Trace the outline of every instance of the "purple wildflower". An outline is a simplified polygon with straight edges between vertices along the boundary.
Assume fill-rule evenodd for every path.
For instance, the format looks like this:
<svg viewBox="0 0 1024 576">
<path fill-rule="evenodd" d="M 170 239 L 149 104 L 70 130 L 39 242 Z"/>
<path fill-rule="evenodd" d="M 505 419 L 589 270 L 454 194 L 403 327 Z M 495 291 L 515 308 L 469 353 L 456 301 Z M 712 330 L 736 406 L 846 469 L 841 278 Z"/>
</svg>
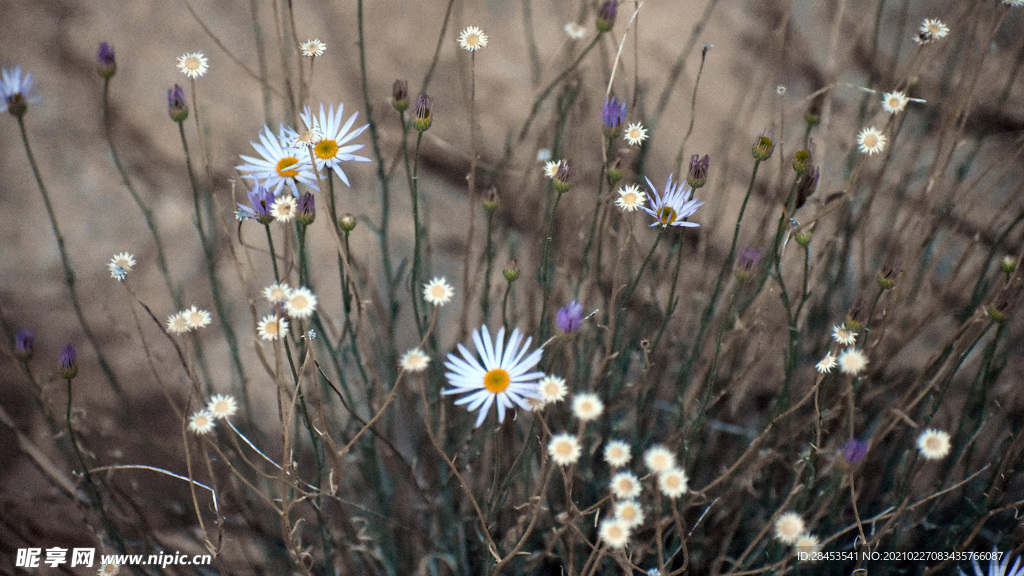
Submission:
<svg viewBox="0 0 1024 576">
<path fill-rule="evenodd" d="M 21 67 L 17 66 L 12 69 L 0 68 L 0 112 L 6 111 L 17 117 L 23 116 L 27 109 L 29 103 L 38 101 L 39 97 L 32 95 L 33 83 L 33 77 L 30 72 L 22 73 Z"/>
<path fill-rule="evenodd" d="M 264 224 L 267 224 L 273 221 L 273 217 L 270 213 L 271 207 L 275 200 L 274 194 L 258 183 L 247 194 L 251 207 L 240 204 L 238 204 L 239 208 L 236 212 L 236 217 L 239 221 L 247 219 L 254 219 Z"/>
<path fill-rule="evenodd" d="M 627 106 L 625 102 L 620 102 L 616 97 L 612 96 L 611 98 L 606 100 L 602 110 L 602 120 L 606 128 L 606 132 L 613 136 L 618 133 L 626 119 L 627 113 Z"/>
<path fill-rule="evenodd" d="M 21 329 L 16 333 L 15 340 L 16 353 L 19 357 L 27 361 L 32 357 L 34 345 L 34 334 L 31 330 L 25 329 Z"/>
<path fill-rule="evenodd" d="M 97 54 L 97 71 L 103 78 L 108 79 L 112 77 L 116 72 L 116 65 L 115 50 L 106 42 L 102 42 L 99 47 Z"/>
<path fill-rule="evenodd" d="M 302 224 L 307 225 L 312 223 L 315 218 L 315 197 L 310 193 L 306 191 L 298 200 L 298 221 Z"/>
<path fill-rule="evenodd" d="M 173 88 L 168 90 L 168 111 L 172 120 L 179 123 L 187 119 L 189 112 L 183 89 L 179 85 L 175 84 Z"/>
<path fill-rule="evenodd" d="M 842 450 L 843 458 L 850 464 L 857 464 L 864 458 L 868 449 L 868 443 L 855 438 L 852 438 L 847 441 Z"/>
<path fill-rule="evenodd" d="M 701 187 L 705 184 L 710 163 L 709 155 L 704 155 L 702 159 L 697 153 L 691 157 L 687 178 L 687 182 L 691 188 L 696 189 Z"/>
<path fill-rule="evenodd" d="M 77 353 L 75 348 L 72 344 L 68 344 L 61 349 L 59 357 L 60 368 L 61 374 L 63 378 L 69 380 L 75 377 L 79 371 L 76 363 Z"/>
<path fill-rule="evenodd" d="M 565 332 L 573 332 L 579 329 L 583 319 L 583 307 L 578 301 L 572 300 L 556 312 L 556 324 L 561 331 Z"/>
</svg>

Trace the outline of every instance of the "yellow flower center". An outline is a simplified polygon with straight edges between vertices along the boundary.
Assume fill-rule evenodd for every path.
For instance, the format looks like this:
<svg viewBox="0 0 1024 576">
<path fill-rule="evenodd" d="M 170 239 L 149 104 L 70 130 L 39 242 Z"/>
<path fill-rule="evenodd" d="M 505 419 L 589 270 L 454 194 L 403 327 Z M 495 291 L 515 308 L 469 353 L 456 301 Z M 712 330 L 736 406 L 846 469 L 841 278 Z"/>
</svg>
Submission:
<svg viewBox="0 0 1024 576">
<path fill-rule="evenodd" d="M 299 159 L 289 156 L 281 159 L 276 166 L 276 170 L 281 177 L 286 178 L 294 178 L 299 174 L 297 169 L 288 170 L 286 169 L 299 163 Z"/>
<path fill-rule="evenodd" d="M 496 394 L 502 392 L 508 388 L 511 381 L 510 376 L 507 371 L 501 368 L 496 368 L 487 372 L 484 377 L 484 385 L 487 390 Z"/>
<path fill-rule="evenodd" d="M 303 310 L 307 308 L 309 304 L 307 298 L 301 295 L 297 295 L 292 298 L 291 304 L 293 308 L 299 310 Z"/>
<path fill-rule="evenodd" d="M 660 221 L 662 225 L 666 226 L 676 221 L 677 217 L 677 213 L 675 209 L 670 206 L 666 206 L 661 208 L 658 213 Z"/>
<path fill-rule="evenodd" d="M 873 134 L 867 134 L 864 139 L 864 145 L 869 148 L 875 147 L 878 143 L 878 138 Z"/>
<path fill-rule="evenodd" d="M 319 141 L 314 148 L 314 152 L 317 157 L 321 159 L 326 160 L 334 158 L 338 151 L 337 141 L 324 139 Z"/>
<path fill-rule="evenodd" d="M 185 62 L 185 67 L 189 69 L 194 71 L 200 69 L 202 64 L 198 57 L 192 56 L 188 57 Z"/>
</svg>

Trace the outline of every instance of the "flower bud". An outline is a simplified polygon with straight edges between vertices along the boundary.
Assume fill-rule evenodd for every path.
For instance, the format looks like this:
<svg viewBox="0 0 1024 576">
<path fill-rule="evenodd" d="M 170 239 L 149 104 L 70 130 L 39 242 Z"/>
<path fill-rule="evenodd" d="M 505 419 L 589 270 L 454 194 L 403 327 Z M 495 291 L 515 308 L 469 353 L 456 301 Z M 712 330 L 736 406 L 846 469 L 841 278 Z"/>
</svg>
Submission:
<svg viewBox="0 0 1024 576">
<path fill-rule="evenodd" d="M 418 131 L 423 132 L 430 128 L 432 121 L 432 99 L 425 93 L 420 93 L 417 98 L 415 106 L 415 117 L 413 120 L 413 125 Z"/>
<path fill-rule="evenodd" d="M 705 184 L 710 163 L 709 156 L 705 154 L 702 159 L 697 153 L 691 157 L 687 178 L 687 182 L 692 189 L 697 189 L 701 187 Z"/>
<path fill-rule="evenodd" d="M 573 332 L 579 329 L 582 323 L 583 317 L 583 307 L 578 301 L 572 300 L 556 312 L 556 324 L 558 328 L 564 332 Z"/>
<path fill-rule="evenodd" d="M 879 286 L 882 290 L 889 290 L 896 286 L 896 279 L 901 272 L 900 263 L 898 260 L 893 260 L 885 264 L 879 273 L 876 279 Z"/>
<path fill-rule="evenodd" d="M 100 44 L 97 55 L 97 72 L 105 79 L 109 79 L 113 77 L 116 72 L 116 62 L 114 49 L 108 43 L 104 42 Z"/>
<path fill-rule="evenodd" d="M 497 187 L 491 186 L 486 193 L 482 203 L 485 210 L 488 214 L 494 213 L 498 205 L 498 200 Z"/>
<path fill-rule="evenodd" d="M 622 124 L 625 122 L 627 114 L 627 107 L 625 102 L 621 102 L 614 96 L 606 100 L 602 110 L 602 118 L 605 128 L 605 135 L 610 139 L 615 139 L 621 130 Z"/>
<path fill-rule="evenodd" d="M 306 192 L 298 199 L 298 222 L 304 225 L 308 225 L 313 223 L 315 219 L 315 198 L 312 193 Z"/>
<path fill-rule="evenodd" d="M 774 150 L 774 144 L 772 140 L 766 136 L 761 136 L 756 144 L 752 147 L 752 154 L 755 159 L 759 161 L 764 161 L 770 158 Z"/>
<path fill-rule="evenodd" d="M 750 246 L 746 246 L 740 250 L 737 259 L 737 264 L 736 275 L 739 280 L 746 280 L 750 278 L 754 270 L 759 263 L 762 256 L 762 250 L 756 247 Z"/>
<path fill-rule="evenodd" d="M 25 329 L 21 329 L 16 333 L 15 340 L 15 350 L 18 357 L 27 362 L 32 357 L 34 350 L 34 334 L 31 330 Z"/>
<path fill-rule="evenodd" d="M 622 178 L 623 174 L 621 166 L 622 164 L 622 157 L 617 156 L 613 161 L 609 163 L 606 169 L 607 177 L 611 187 L 614 187 Z"/>
<path fill-rule="evenodd" d="M 802 247 L 807 247 L 812 239 L 812 234 L 809 230 L 805 232 L 801 232 L 794 235 L 795 241 Z"/>
<path fill-rule="evenodd" d="M 866 319 L 865 303 L 862 298 L 858 298 L 847 314 L 845 322 L 845 326 L 852 331 L 859 331 L 863 328 L 864 322 Z"/>
<path fill-rule="evenodd" d="M 78 368 L 76 363 L 77 355 L 76 350 L 72 344 L 67 344 L 60 352 L 59 363 L 60 361 L 60 370 L 62 378 L 69 380 L 73 379 L 78 374 Z"/>
<path fill-rule="evenodd" d="M 339 224 L 342 229 L 347 233 L 352 231 L 356 227 L 357 221 L 355 217 L 351 213 L 347 213 L 339 219 Z"/>
<path fill-rule="evenodd" d="M 174 121 L 180 123 L 187 119 L 189 111 L 183 90 L 179 85 L 175 84 L 173 88 L 168 90 L 168 110 L 170 118 Z"/>
<path fill-rule="evenodd" d="M 1000 270 L 1009 278 L 1012 273 L 1017 267 L 1017 262 L 1013 257 L 1009 256 L 1005 256 L 1000 263 Z"/>
<path fill-rule="evenodd" d="M 405 111 L 409 106 L 408 93 L 408 81 L 406 80 L 396 79 L 392 87 L 392 106 L 401 113 Z"/>
<path fill-rule="evenodd" d="M 816 190 L 820 175 L 820 170 L 817 166 L 812 169 L 802 172 L 797 180 L 796 187 L 796 201 L 795 208 L 798 209 L 804 205 L 806 201 Z"/>
<path fill-rule="evenodd" d="M 613 28 L 617 14 L 617 4 L 615 0 L 605 0 L 600 6 L 597 13 L 595 25 L 600 32 L 607 32 Z"/>
<path fill-rule="evenodd" d="M 515 281 L 520 275 L 520 270 L 518 266 L 517 260 L 513 259 L 506 266 L 503 270 L 503 275 L 508 282 L 511 283 Z"/>
<path fill-rule="evenodd" d="M 571 180 L 573 171 L 569 165 L 568 161 L 563 161 L 560 165 L 553 179 L 553 183 L 556 190 L 562 193 L 566 192 L 571 188 L 572 184 Z"/>
</svg>

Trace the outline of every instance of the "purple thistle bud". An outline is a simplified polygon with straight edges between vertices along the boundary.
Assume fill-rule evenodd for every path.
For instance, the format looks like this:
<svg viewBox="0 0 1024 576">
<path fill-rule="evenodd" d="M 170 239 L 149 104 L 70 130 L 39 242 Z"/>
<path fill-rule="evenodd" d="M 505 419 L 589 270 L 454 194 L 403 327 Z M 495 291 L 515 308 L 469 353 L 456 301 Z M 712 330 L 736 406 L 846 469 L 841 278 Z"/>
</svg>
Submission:
<svg viewBox="0 0 1024 576">
<path fill-rule="evenodd" d="M 600 5 L 596 19 L 596 26 L 600 32 L 605 32 L 611 30 L 614 24 L 617 14 L 617 4 L 616 0 L 606 0 Z"/>
<path fill-rule="evenodd" d="M 309 225 L 315 220 L 315 198 L 312 193 L 306 192 L 298 199 L 298 220 L 300 224 Z"/>
<path fill-rule="evenodd" d="M 563 160 L 560 164 L 556 173 L 552 180 L 556 190 L 563 193 L 567 191 L 571 188 L 573 171 L 568 161 Z"/>
<path fill-rule="evenodd" d="M 239 208 L 236 212 L 236 218 L 241 221 L 247 219 L 254 219 L 264 224 L 267 224 L 274 220 L 270 212 L 275 199 L 274 194 L 258 183 L 247 194 L 251 206 L 246 206 L 238 203 Z"/>
<path fill-rule="evenodd" d="M 846 442 L 842 450 L 842 454 L 847 463 L 852 464 L 858 464 L 866 455 L 868 448 L 867 442 L 852 438 Z"/>
<path fill-rule="evenodd" d="M 737 260 L 739 268 L 748 272 L 757 266 L 762 256 L 762 249 L 752 246 L 746 246 L 741 249 Z"/>
<path fill-rule="evenodd" d="M 795 207 L 798 209 L 804 205 L 808 199 L 816 190 L 820 176 L 820 168 L 814 167 L 801 173 L 797 180 L 797 195 Z"/>
<path fill-rule="evenodd" d="M 75 377 L 79 371 L 76 363 L 77 353 L 75 348 L 72 344 L 68 344 L 61 349 L 59 358 L 61 375 L 64 379 L 70 380 Z"/>
<path fill-rule="evenodd" d="M 691 157 L 687 178 L 687 182 L 691 188 L 696 189 L 701 187 L 705 184 L 710 163 L 709 155 L 704 155 L 702 159 L 697 153 Z"/>
<path fill-rule="evenodd" d="M 418 131 L 423 132 L 430 128 L 432 121 L 432 99 L 426 93 L 422 92 L 418 96 L 414 107 L 415 117 L 413 120 L 413 125 Z"/>
<path fill-rule="evenodd" d="M 97 59 L 98 63 L 97 68 L 98 73 L 105 79 L 111 78 L 116 72 L 116 67 L 115 51 L 106 41 L 100 44 L 97 55 Z"/>
<path fill-rule="evenodd" d="M 556 312 L 556 324 L 561 331 L 569 333 L 578 330 L 583 320 L 583 307 L 578 301 L 572 300 Z"/>
<path fill-rule="evenodd" d="M 394 108 L 400 112 L 404 112 L 408 107 L 409 103 L 408 96 L 408 81 L 406 80 L 396 79 L 392 87 L 392 104 Z"/>
<path fill-rule="evenodd" d="M 611 98 L 606 100 L 602 110 L 602 120 L 606 128 L 606 133 L 610 134 L 610 138 L 617 134 L 626 119 L 627 113 L 627 106 L 625 102 L 620 102 L 616 97 L 612 96 Z"/>
<path fill-rule="evenodd" d="M 16 353 L 21 359 L 27 361 L 32 357 L 34 349 L 34 334 L 31 330 L 25 329 L 21 329 L 16 333 L 15 340 Z"/>
<path fill-rule="evenodd" d="M 170 116 L 173 121 L 181 123 L 188 117 L 189 111 L 183 90 L 180 85 L 175 84 L 173 88 L 168 90 L 168 111 Z"/>
</svg>

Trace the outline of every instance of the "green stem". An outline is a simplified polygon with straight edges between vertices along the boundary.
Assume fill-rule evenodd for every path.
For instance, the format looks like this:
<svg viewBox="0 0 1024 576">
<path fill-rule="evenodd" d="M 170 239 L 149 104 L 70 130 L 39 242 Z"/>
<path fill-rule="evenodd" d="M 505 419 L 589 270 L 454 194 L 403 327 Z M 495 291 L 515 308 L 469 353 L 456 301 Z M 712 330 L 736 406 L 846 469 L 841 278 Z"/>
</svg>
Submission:
<svg viewBox="0 0 1024 576">
<path fill-rule="evenodd" d="M 281 280 L 277 263 L 275 247 L 274 245 L 269 223 L 264 224 L 267 239 L 270 257 L 273 268 L 275 283 L 280 283 Z"/>
<path fill-rule="evenodd" d="M 716 306 L 724 279 L 731 269 L 734 259 L 742 222 L 746 208 L 753 190 L 761 160 L 756 160 L 744 199 L 736 222 L 729 252 L 718 277 L 710 299 L 702 314 L 700 324 L 689 355 L 677 375 L 677 380 L 685 376 L 688 383 L 692 378 L 692 367 L 698 357 L 703 336 L 713 318 Z"/>
<path fill-rule="evenodd" d="M 484 325 L 488 322 L 489 318 L 490 302 L 489 298 L 491 289 L 491 275 L 493 271 L 493 258 L 494 254 L 493 229 L 494 209 L 487 210 L 487 240 L 485 253 L 486 263 L 484 278 L 484 287 L 481 299 L 481 305 Z"/>
<path fill-rule="evenodd" d="M 421 339 L 426 331 L 419 309 L 419 277 L 421 261 L 420 256 L 420 228 L 418 206 L 418 180 L 419 154 L 423 131 L 418 131 L 414 155 L 411 195 L 412 204 L 414 241 L 413 260 L 410 283 L 410 291 L 415 320 Z"/>
<path fill-rule="evenodd" d="M 659 244 L 668 227 L 663 225 L 660 229 L 655 241 L 646 256 L 636 276 L 623 295 L 621 299 L 619 299 L 620 304 L 625 302 L 630 298 L 637 287 L 652 256 Z"/>
<path fill-rule="evenodd" d="M 158 229 L 158 223 L 152 211 L 141 197 L 129 178 L 113 140 L 109 93 L 110 78 L 105 78 L 103 92 L 103 102 L 102 106 L 104 133 L 116 168 L 122 179 L 123 183 L 140 210 L 153 237 L 157 250 L 157 263 L 167 285 L 168 290 L 177 308 L 182 308 L 181 291 L 173 286 L 170 276 L 165 250 Z"/>
<path fill-rule="evenodd" d="M 228 311 L 222 299 L 220 282 L 216 273 L 213 250 L 205 233 L 201 218 L 200 198 L 198 181 L 193 166 L 189 149 L 183 126 L 183 121 L 177 122 L 186 162 L 186 166 L 193 192 L 196 226 L 207 267 L 207 272 L 214 304 L 220 324 L 228 344 L 235 372 L 244 390 L 246 380 L 240 356 L 238 342 L 234 329 L 229 320 Z"/>
<path fill-rule="evenodd" d="M 525 138 L 527 132 L 541 105 L 555 87 L 563 80 L 577 67 L 603 36 L 604 32 L 600 31 L 570 66 L 549 83 L 541 93 L 535 100 L 532 106 L 531 111 L 520 131 L 518 138 L 520 142 Z"/>
<path fill-rule="evenodd" d="M 547 225 L 540 271 L 541 275 L 542 297 L 542 306 L 540 318 L 539 338 L 538 342 L 544 342 L 546 338 L 546 316 L 550 291 L 550 277 L 549 264 L 552 240 L 553 240 L 554 226 L 557 209 L 564 191 L 558 189 L 557 194 L 550 213 Z"/>
<path fill-rule="evenodd" d="M 507 306 L 510 293 L 512 285 L 512 281 L 508 281 L 507 284 L 502 303 L 502 318 L 503 326 L 508 330 Z"/>
<path fill-rule="evenodd" d="M 80 324 L 90 344 L 96 352 L 98 361 L 105 376 L 124 406 L 128 406 L 127 396 L 119 382 L 101 349 L 94 333 L 86 321 L 75 285 L 75 275 L 66 249 L 64 237 L 59 228 L 51 200 L 28 140 L 26 128 L 22 116 L 16 116 L 25 150 L 35 179 L 40 190 L 53 232 L 56 238 L 66 284 L 70 292 L 73 309 Z"/>
</svg>

